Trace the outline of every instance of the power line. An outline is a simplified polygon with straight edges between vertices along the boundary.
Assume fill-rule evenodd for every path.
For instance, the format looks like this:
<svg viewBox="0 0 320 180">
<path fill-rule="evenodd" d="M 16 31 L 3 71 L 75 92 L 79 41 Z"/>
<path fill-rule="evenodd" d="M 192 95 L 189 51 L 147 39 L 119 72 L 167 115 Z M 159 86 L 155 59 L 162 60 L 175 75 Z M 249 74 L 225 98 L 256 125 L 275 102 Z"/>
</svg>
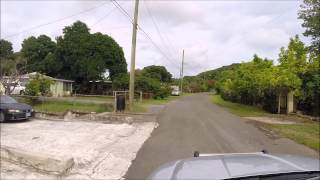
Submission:
<svg viewBox="0 0 320 180">
<path fill-rule="evenodd" d="M 114 5 L 114 6 L 118 8 L 122 14 L 129 18 L 129 19 L 132 25 L 133 23 L 133 19 L 123 7 L 122 9 L 122 6 L 115 0 L 111 0 L 111 1 Z"/>
<path fill-rule="evenodd" d="M 171 58 L 173 54 L 174 57 L 174 53 L 171 52 L 173 51 L 169 51 L 173 49 L 168 48 L 167 44 L 165 42 L 161 32 L 160 33 L 160 29 L 156 22 L 155 18 L 152 14 L 148 6 L 147 2 L 143 3 L 145 4 L 147 11 L 149 15 L 150 16 L 153 23 L 162 42 L 164 46 L 168 51 L 169 52 L 171 53 Z"/>
<path fill-rule="evenodd" d="M 137 27 L 144 35 L 153 45 L 164 57 L 179 69 L 181 68 L 178 66 L 169 58 L 168 57 L 161 49 L 153 40 L 149 34 L 144 31 L 140 25 L 137 25 Z M 129 18 L 130 21 L 133 25 L 133 21 L 131 17 L 127 11 L 115 0 L 111 0 L 114 5 L 119 9 L 122 14 Z"/>
<path fill-rule="evenodd" d="M 90 26 L 91 27 L 93 27 L 102 21 L 110 15 L 116 8 L 115 7 L 113 8 L 109 11 L 102 17 Z"/>
<path fill-rule="evenodd" d="M 161 49 L 152 39 L 148 33 L 147 33 L 138 25 L 139 30 L 143 33 L 148 40 L 152 43 L 155 48 L 157 48 L 160 53 L 169 61 L 176 67 L 179 69 L 181 68 L 171 60 Z"/>
<path fill-rule="evenodd" d="M 105 3 L 100 4 L 91 8 L 85 10 L 78 13 L 74 14 L 61 18 L 45 23 L 34 26 L 19 32 L 14 34 L 9 35 L 3 38 L 6 39 L 7 39 L 30 31 L 36 29 L 52 24 L 57 23 L 57 22 L 65 20 L 70 18 L 81 14 L 86 13 L 93 10 L 101 7 L 108 3 L 109 2 L 105 2 Z"/>
</svg>

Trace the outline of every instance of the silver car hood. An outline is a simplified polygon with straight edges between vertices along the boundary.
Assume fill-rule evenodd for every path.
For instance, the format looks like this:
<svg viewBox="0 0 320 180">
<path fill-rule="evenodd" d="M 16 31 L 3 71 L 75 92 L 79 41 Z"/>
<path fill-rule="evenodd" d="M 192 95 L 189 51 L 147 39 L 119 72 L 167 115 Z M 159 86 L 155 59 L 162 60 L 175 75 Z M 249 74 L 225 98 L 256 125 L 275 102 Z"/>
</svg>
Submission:
<svg viewBox="0 0 320 180">
<path fill-rule="evenodd" d="M 151 176 L 147 178 L 152 180 L 159 179 L 223 179 L 244 177 L 261 175 L 285 173 L 296 172 L 316 171 L 320 171 L 319 159 L 298 156 L 286 155 L 273 155 L 262 153 L 245 153 L 243 154 L 218 154 L 207 156 L 203 156 L 180 160 L 163 165 L 151 174 Z"/>
</svg>

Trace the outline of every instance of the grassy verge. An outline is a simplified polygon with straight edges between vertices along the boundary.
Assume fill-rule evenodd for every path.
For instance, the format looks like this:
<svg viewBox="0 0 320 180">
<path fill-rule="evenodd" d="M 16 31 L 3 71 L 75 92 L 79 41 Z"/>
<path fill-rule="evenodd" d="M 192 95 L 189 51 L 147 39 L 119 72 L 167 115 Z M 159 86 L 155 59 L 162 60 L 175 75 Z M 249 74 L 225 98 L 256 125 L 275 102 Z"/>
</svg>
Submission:
<svg viewBox="0 0 320 180">
<path fill-rule="evenodd" d="M 215 95 L 211 96 L 211 101 L 216 104 L 223 107 L 227 108 L 227 110 L 234 114 L 235 114 L 242 117 L 257 116 L 264 116 L 269 115 L 271 114 L 267 112 L 260 108 L 252 106 L 245 105 L 237 103 L 235 103 L 223 100 L 220 95 Z"/>
<path fill-rule="evenodd" d="M 36 110 L 34 111 L 49 112 L 65 112 L 69 110 L 73 111 L 84 112 L 98 112 L 96 113 L 105 112 L 109 112 L 113 110 L 111 105 L 104 104 L 84 103 L 74 103 L 66 101 L 48 101 L 43 103 L 35 105 L 32 107 Z"/>
<path fill-rule="evenodd" d="M 320 123 L 298 123 L 300 124 L 280 125 L 267 125 L 276 132 L 283 136 L 288 138 L 291 139 L 296 142 L 307 146 L 317 151 L 320 151 L 320 138 L 319 140 L 320 134 Z"/>
<path fill-rule="evenodd" d="M 298 143 L 302 144 L 315 150 L 320 152 L 320 123 L 306 121 L 308 122 L 303 122 L 295 124 L 265 124 L 266 127 L 273 130 L 273 131 L 282 136 L 290 139 Z M 212 102 L 220 106 L 227 108 L 230 112 L 239 116 L 245 117 L 262 116 L 278 116 L 269 113 L 260 108 L 227 101 L 223 100 L 220 95 L 215 95 L 211 97 Z"/>
</svg>

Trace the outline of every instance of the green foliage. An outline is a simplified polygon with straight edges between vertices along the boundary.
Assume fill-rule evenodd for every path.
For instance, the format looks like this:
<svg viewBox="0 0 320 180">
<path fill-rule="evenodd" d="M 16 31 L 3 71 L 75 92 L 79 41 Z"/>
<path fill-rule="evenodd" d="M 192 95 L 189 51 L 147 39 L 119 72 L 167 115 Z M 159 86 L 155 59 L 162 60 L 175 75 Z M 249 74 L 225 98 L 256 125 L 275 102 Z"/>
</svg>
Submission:
<svg viewBox="0 0 320 180">
<path fill-rule="evenodd" d="M 183 92 L 195 93 L 199 92 L 203 92 L 208 90 L 208 81 L 200 77 L 196 76 L 185 76 L 183 79 Z"/>
<path fill-rule="evenodd" d="M 167 69 L 163 66 L 157 66 L 154 65 L 150 66 L 144 67 L 141 73 L 142 76 L 150 77 L 151 78 L 156 79 L 161 82 L 170 82 L 172 81 L 172 77 L 171 73 L 167 71 Z"/>
<path fill-rule="evenodd" d="M 209 79 L 213 80 L 221 78 L 220 77 L 222 72 L 229 70 L 233 70 L 237 69 L 240 65 L 240 63 L 233 63 L 233 64 L 225 66 L 223 66 L 219 68 L 212 70 L 200 73 L 199 75 L 198 73 L 198 76 L 204 79 Z"/>
<path fill-rule="evenodd" d="M 301 5 L 301 9 L 299 12 L 299 19 L 300 19 L 304 20 L 302 26 L 306 29 L 304 33 L 305 36 L 310 36 L 312 41 L 311 47 L 309 48 L 313 51 L 312 52 L 318 55 L 320 55 L 320 19 L 320 1 L 318 0 L 304 0 L 304 4 Z"/>
<path fill-rule="evenodd" d="M 298 95 L 298 101 L 297 108 L 301 110 L 315 116 L 320 116 L 320 73 L 319 75 L 320 69 L 320 65 L 319 67 L 320 61 L 320 56 L 316 56 L 318 57 L 310 57 L 310 60 L 307 67 L 306 71 L 302 77 L 302 84 L 301 93 L 299 97 Z"/>
<path fill-rule="evenodd" d="M 91 80 L 100 80 L 104 78 L 103 74 L 107 68 L 109 70 L 112 81 L 116 75 L 122 73 L 127 73 L 127 66 L 122 48 L 110 36 L 99 33 L 91 34 L 87 25 L 79 21 L 78 21 L 73 24 L 64 28 L 63 35 L 57 38 L 57 46 L 56 55 L 63 65 L 61 70 L 58 75 L 63 78 L 76 80 L 77 91 L 86 91 L 81 84 L 85 84 Z"/>
<path fill-rule="evenodd" d="M 56 43 L 51 40 L 51 38 L 45 35 L 40 35 L 40 36 L 36 38 L 37 37 L 32 36 L 24 40 L 22 44 L 22 48 L 21 50 L 22 54 L 27 60 L 27 71 L 30 72 L 36 72 L 43 73 L 52 72 L 54 67 L 50 66 L 54 63 L 47 63 L 51 61 L 52 61 L 52 54 L 55 52 L 56 47 Z M 51 73 L 48 75 L 52 75 Z M 57 71 L 59 70 L 54 70 Z"/>
<path fill-rule="evenodd" d="M 162 84 L 159 80 L 144 76 L 141 75 L 136 78 L 135 84 L 135 88 L 137 91 L 141 91 L 154 94 L 153 95 L 153 98 L 158 99 L 162 99 L 168 97 L 171 93 L 171 89 L 167 84 L 163 83 Z"/>
<path fill-rule="evenodd" d="M 116 41 L 109 36 L 99 33 L 90 34 L 90 30 L 85 23 L 78 21 L 64 28 L 62 36 L 57 37 L 57 42 L 52 41 L 47 35 L 41 35 L 38 37 L 30 37 L 24 40 L 23 42 L 21 51 L 23 56 L 28 61 L 27 68 L 28 72 L 37 72 L 45 74 L 49 76 L 75 80 L 75 89 L 79 92 L 87 92 L 88 90 L 86 86 L 90 80 L 104 80 L 104 72 L 108 69 L 110 73 L 110 78 L 113 79 L 117 75 L 123 73 L 127 73 L 127 66 L 122 48 L 118 45 Z"/>
<path fill-rule="evenodd" d="M 136 78 L 135 84 L 135 88 L 138 92 L 139 91 L 147 92 L 155 94 L 160 90 L 161 85 L 159 81 L 155 79 L 148 77 L 144 76 L 140 76 Z"/>
<path fill-rule="evenodd" d="M 128 90 L 129 84 L 129 74 L 125 73 L 121 73 L 121 74 L 116 75 L 113 80 L 112 85 L 114 90 Z"/>
<path fill-rule="evenodd" d="M 40 75 L 36 75 L 35 77 L 30 80 L 26 86 L 25 94 L 27 95 L 34 96 L 42 95 L 43 96 L 49 96 L 50 94 L 50 87 L 53 82 L 49 79 L 45 77 Z"/>
<path fill-rule="evenodd" d="M 10 58 L 13 54 L 13 52 L 12 43 L 3 39 L 0 39 L 0 56 L 1 62 L 3 59 L 7 59 Z"/>
<path fill-rule="evenodd" d="M 232 113 L 242 117 L 248 117 L 252 116 L 253 117 L 260 116 L 264 116 L 268 115 L 268 113 L 262 109 L 254 106 L 243 105 L 243 104 L 226 101 L 219 95 L 215 95 L 211 97 L 211 100 L 213 103 L 226 108 Z"/>
<path fill-rule="evenodd" d="M 215 87 L 217 91 L 225 99 L 235 102 L 252 105 L 259 105 L 271 112 L 276 112 L 277 104 L 277 98 L 280 94 L 284 95 L 291 91 L 294 91 L 297 101 L 298 109 L 302 110 L 306 113 L 319 116 L 319 93 L 320 89 L 319 66 L 319 56 L 312 54 L 308 54 L 308 50 L 300 40 L 298 36 L 293 37 L 295 38 L 291 38 L 287 48 L 281 48 L 278 61 L 279 61 L 279 65 L 273 65 L 273 61 L 266 59 L 262 59 L 255 54 L 251 62 L 242 63 L 231 70 L 229 69 L 221 71 L 215 75 L 216 81 Z M 212 73 L 217 71 L 208 71 Z"/>
</svg>

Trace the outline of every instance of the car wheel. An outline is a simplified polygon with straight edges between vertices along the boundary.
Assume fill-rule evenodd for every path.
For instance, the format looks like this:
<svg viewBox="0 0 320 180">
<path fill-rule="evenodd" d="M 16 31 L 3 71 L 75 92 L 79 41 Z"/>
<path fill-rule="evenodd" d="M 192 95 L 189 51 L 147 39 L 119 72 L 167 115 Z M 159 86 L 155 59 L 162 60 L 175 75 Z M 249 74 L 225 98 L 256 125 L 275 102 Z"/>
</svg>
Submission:
<svg viewBox="0 0 320 180">
<path fill-rule="evenodd" d="M 5 122 L 5 117 L 3 112 L 0 112 L 0 123 Z"/>
</svg>

